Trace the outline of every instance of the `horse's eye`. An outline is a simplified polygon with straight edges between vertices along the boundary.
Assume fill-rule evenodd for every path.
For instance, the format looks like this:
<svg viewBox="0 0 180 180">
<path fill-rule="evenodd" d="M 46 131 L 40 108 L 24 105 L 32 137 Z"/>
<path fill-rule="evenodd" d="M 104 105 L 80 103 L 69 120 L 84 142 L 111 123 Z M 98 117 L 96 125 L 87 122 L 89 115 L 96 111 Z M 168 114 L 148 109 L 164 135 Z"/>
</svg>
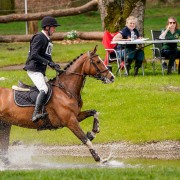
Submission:
<svg viewBox="0 0 180 180">
<path fill-rule="evenodd" d="M 98 64 L 102 61 L 98 60 L 97 63 Z"/>
</svg>

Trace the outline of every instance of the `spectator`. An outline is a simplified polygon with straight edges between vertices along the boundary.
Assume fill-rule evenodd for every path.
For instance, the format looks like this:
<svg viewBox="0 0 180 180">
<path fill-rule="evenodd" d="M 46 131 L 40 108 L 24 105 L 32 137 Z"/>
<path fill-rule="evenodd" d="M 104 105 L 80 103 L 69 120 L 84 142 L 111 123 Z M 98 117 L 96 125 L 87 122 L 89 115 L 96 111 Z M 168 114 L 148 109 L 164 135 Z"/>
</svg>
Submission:
<svg viewBox="0 0 180 180">
<path fill-rule="evenodd" d="M 127 45 L 126 48 L 127 52 L 126 50 L 127 58 L 125 64 L 126 65 L 127 73 L 129 76 L 129 72 L 131 68 L 131 64 L 134 59 L 135 61 L 134 74 L 135 76 L 138 75 L 138 71 L 141 66 L 144 59 L 144 51 L 141 49 L 136 49 L 136 45 L 134 44 L 130 45 Z M 129 16 L 126 20 L 126 26 L 121 30 L 114 36 L 113 41 L 128 40 L 129 40 L 130 42 L 131 38 L 132 33 L 135 37 L 135 39 L 137 38 L 141 38 L 137 29 L 136 28 L 137 22 L 137 18 L 133 17 L 134 16 Z M 119 51 L 119 44 L 117 47 L 117 51 L 121 52 L 122 52 L 121 50 Z M 123 53 L 122 56 L 123 58 Z"/>
<path fill-rule="evenodd" d="M 172 74 L 172 68 L 174 64 L 175 60 L 175 59 L 180 58 L 180 50 L 178 50 L 177 45 L 177 43 L 164 43 L 161 52 L 161 56 L 167 58 L 165 59 L 169 59 L 168 67 L 167 70 L 167 74 Z M 166 28 L 162 29 L 161 35 L 158 37 L 161 39 L 167 39 L 171 40 L 178 39 L 180 36 L 180 29 L 178 29 L 178 24 L 176 18 L 172 17 L 169 17 L 167 21 Z M 178 69 L 178 74 L 180 74 L 180 69 Z"/>
<path fill-rule="evenodd" d="M 60 26 L 57 22 L 56 19 L 50 16 L 47 16 L 43 18 L 41 23 L 42 31 L 33 36 L 30 42 L 30 49 L 27 60 L 25 65 L 24 70 L 26 70 L 28 75 L 31 79 L 39 91 L 39 93 L 36 100 L 34 114 L 33 112 L 32 121 L 36 122 L 40 119 L 44 118 L 47 114 L 47 113 L 40 112 L 44 103 L 48 89 L 46 82 L 47 77 L 46 79 L 45 73 L 48 64 L 51 68 L 56 69 L 60 68 L 60 66 L 52 61 L 51 54 L 53 44 L 52 44 L 50 40 L 50 36 L 55 32 L 55 27 Z"/>
</svg>

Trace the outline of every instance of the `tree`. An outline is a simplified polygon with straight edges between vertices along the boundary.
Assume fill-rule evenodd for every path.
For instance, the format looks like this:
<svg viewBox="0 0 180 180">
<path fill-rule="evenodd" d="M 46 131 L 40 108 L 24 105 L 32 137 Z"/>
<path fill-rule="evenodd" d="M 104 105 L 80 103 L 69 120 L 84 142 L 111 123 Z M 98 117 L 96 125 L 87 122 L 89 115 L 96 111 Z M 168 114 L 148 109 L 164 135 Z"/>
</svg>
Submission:
<svg viewBox="0 0 180 180">
<path fill-rule="evenodd" d="M 109 31 L 110 32 L 116 32 L 123 28 L 125 24 L 126 18 L 130 15 L 136 16 L 139 22 L 138 27 L 138 28 L 140 32 L 143 36 L 143 31 L 144 13 L 146 0 L 99 0 L 99 8 L 101 13 L 101 17 L 103 29 L 105 29 Z"/>
</svg>

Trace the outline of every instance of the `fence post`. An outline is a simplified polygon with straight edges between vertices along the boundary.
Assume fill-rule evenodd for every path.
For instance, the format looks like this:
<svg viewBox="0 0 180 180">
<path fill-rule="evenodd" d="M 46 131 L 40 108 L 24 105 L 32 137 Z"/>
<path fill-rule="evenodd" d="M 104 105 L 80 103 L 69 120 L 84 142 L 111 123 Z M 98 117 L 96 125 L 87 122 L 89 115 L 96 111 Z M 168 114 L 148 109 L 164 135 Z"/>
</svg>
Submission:
<svg viewBox="0 0 180 180">
<path fill-rule="evenodd" d="M 36 34 L 38 31 L 38 21 L 28 21 L 28 34 Z"/>
</svg>

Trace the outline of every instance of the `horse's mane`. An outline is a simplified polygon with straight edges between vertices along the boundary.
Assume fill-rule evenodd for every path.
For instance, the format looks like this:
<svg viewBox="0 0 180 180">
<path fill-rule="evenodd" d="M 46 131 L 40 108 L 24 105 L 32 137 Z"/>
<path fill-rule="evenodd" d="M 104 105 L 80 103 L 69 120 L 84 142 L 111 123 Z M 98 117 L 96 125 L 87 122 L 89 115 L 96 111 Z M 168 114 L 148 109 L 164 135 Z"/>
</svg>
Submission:
<svg viewBox="0 0 180 180">
<path fill-rule="evenodd" d="M 80 59 L 78 58 L 84 54 L 80 54 L 80 55 L 67 64 L 64 68 L 64 70 L 66 70 L 78 59 Z"/>
<path fill-rule="evenodd" d="M 67 70 L 78 58 L 79 60 L 79 56 L 80 57 L 84 54 L 80 54 L 80 55 L 67 64 L 64 68 L 64 70 Z M 56 77 L 54 77 L 54 78 L 49 80 L 49 82 L 50 82 L 56 79 Z"/>
</svg>

